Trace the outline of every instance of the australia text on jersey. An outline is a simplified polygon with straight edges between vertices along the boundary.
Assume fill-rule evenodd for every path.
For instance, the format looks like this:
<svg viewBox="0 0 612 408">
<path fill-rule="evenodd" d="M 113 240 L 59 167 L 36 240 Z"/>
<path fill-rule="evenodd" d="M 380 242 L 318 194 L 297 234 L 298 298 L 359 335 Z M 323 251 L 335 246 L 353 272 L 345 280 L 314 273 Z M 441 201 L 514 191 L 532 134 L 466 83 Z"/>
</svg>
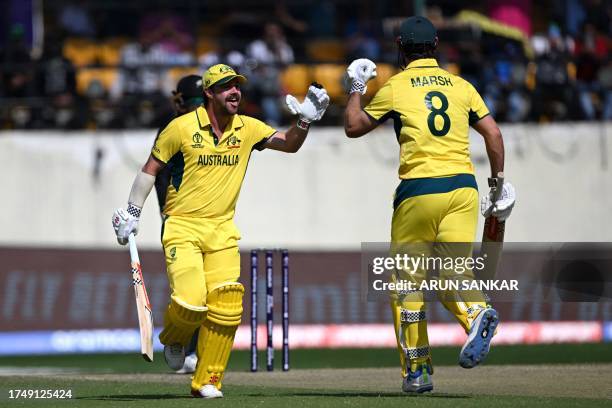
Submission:
<svg viewBox="0 0 612 408">
<path fill-rule="evenodd" d="M 203 166 L 236 166 L 239 162 L 239 155 L 226 155 L 212 154 L 210 155 L 199 155 L 198 160 L 198 165 Z"/>
</svg>

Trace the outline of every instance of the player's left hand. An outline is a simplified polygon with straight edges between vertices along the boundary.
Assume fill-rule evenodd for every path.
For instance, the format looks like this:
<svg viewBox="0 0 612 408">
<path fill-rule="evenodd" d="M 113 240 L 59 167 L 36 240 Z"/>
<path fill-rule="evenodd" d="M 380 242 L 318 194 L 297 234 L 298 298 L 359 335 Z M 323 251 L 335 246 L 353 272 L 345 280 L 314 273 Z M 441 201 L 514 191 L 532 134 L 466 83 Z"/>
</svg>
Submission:
<svg viewBox="0 0 612 408">
<path fill-rule="evenodd" d="M 486 217 L 492 215 L 501 221 L 505 221 L 510 215 L 514 206 L 516 196 L 514 187 L 508 182 L 504 182 L 500 199 L 494 203 L 492 202 L 493 194 L 492 190 L 486 195 L 482 197 L 481 204 L 481 214 Z"/>
<path fill-rule="evenodd" d="M 345 77 L 346 86 L 349 90 L 349 93 L 358 92 L 364 95 L 367 91 L 367 82 L 377 76 L 376 67 L 375 63 L 368 59 L 364 58 L 354 60 L 348 67 Z"/>
<path fill-rule="evenodd" d="M 137 235 L 138 229 L 139 218 L 135 217 L 122 208 L 118 208 L 114 213 L 112 218 L 112 222 L 115 233 L 119 244 L 124 245 L 128 244 L 128 238 L 131 232 L 135 234 L 133 235 Z"/>
<path fill-rule="evenodd" d="M 301 104 L 293 95 L 286 95 L 286 103 L 289 110 L 292 114 L 300 116 L 300 119 L 308 123 L 320 120 L 323 116 L 329 104 L 329 97 L 326 90 L 320 84 L 313 83 L 309 88 L 306 96 L 303 102 Z"/>
</svg>

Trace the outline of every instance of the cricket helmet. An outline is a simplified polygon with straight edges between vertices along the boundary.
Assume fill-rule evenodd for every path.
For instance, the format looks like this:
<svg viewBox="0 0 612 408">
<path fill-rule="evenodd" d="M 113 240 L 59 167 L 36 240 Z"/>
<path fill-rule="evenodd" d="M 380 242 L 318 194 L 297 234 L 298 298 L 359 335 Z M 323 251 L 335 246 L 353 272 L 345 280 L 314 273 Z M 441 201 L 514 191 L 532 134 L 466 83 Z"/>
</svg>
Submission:
<svg viewBox="0 0 612 408">
<path fill-rule="evenodd" d="M 202 77 L 198 75 L 187 75 L 179 80 L 176 90 L 172 92 L 175 103 L 184 108 L 187 108 L 191 106 L 199 106 L 204 102 L 203 85 Z"/>
<path fill-rule="evenodd" d="M 401 23 L 399 30 L 399 36 L 397 40 L 401 48 L 411 47 L 417 45 L 428 46 L 432 48 L 436 47 L 438 42 L 437 31 L 431 21 L 422 16 L 412 16 Z"/>
</svg>

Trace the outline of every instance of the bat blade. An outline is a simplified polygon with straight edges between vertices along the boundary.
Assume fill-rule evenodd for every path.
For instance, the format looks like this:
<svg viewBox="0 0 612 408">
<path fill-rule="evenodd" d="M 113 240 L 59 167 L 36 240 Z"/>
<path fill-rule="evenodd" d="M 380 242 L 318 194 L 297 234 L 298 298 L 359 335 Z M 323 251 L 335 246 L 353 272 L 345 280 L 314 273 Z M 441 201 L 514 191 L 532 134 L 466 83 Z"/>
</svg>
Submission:
<svg viewBox="0 0 612 408">
<path fill-rule="evenodd" d="M 482 242 L 493 242 L 504 243 L 505 221 L 499 221 L 496 217 L 490 216 L 485 219 Z"/>
<path fill-rule="evenodd" d="M 481 257 L 485 257 L 485 266 L 482 272 L 482 279 L 493 279 L 495 275 L 503 247 L 505 228 L 505 221 L 501 221 L 490 214 L 485 220 L 483 232 L 481 252 Z M 503 173 L 499 172 L 496 178 L 490 179 L 490 186 L 493 190 L 493 197 L 492 201 L 495 202 L 501 198 L 504 178 Z"/>
<path fill-rule="evenodd" d="M 141 353 L 144 359 L 149 362 L 153 362 L 153 336 L 154 330 L 152 308 L 148 297 L 139 259 L 134 236 L 130 234 L 129 239 L 131 260 L 132 280 L 137 308 L 139 326 L 141 343 Z"/>
</svg>

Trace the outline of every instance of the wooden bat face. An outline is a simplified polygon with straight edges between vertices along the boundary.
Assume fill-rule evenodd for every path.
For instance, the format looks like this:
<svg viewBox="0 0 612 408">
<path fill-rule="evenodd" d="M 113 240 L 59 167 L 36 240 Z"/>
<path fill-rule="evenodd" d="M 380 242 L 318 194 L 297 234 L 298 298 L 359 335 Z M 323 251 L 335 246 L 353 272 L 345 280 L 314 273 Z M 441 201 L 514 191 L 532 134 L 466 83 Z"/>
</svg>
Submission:
<svg viewBox="0 0 612 408">
<path fill-rule="evenodd" d="M 132 279 L 137 307 L 141 341 L 141 354 L 146 361 L 153 362 L 153 334 L 154 330 L 152 309 L 149 300 L 142 274 L 140 263 L 136 262 L 132 262 Z"/>
</svg>

